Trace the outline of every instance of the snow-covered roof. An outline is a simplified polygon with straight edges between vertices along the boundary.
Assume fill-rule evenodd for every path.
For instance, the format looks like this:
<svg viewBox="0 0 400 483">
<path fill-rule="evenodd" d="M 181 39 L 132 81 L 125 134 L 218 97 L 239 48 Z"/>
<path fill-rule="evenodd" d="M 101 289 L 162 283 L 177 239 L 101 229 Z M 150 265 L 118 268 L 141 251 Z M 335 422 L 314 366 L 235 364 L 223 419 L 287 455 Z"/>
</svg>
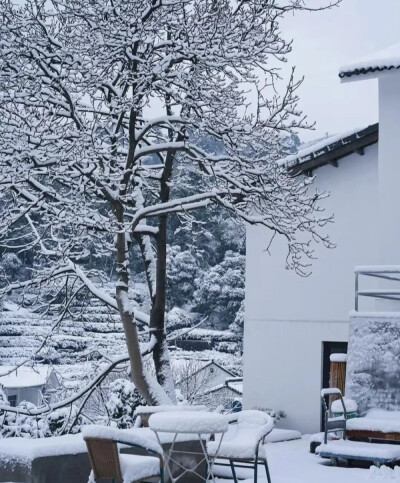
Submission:
<svg viewBox="0 0 400 483">
<path fill-rule="evenodd" d="M 397 43 L 390 46 L 362 57 L 357 61 L 346 65 L 341 68 L 338 76 L 343 79 L 358 75 L 363 75 L 371 73 L 391 70 L 396 69 L 400 69 L 400 43 Z"/>
<path fill-rule="evenodd" d="M 295 172 L 312 170 L 324 165 L 336 163 L 338 159 L 342 158 L 354 152 L 358 152 L 362 155 L 362 150 L 366 147 L 376 142 L 378 138 L 379 125 L 375 124 L 364 128 L 357 128 L 338 134 L 331 135 L 324 138 L 320 138 L 314 141 L 307 143 L 301 145 L 297 153 L 286 157 L 277 162 L 279 165 L 284 166 L 291 170 L 297 171 Z"/>
<path fill-rule="evenodd" d="M 0 385 L 6 388 L 18 388 L 42 386 L 46 384 L 51 372 L 50 366 L 36 366 L 32 367 L 26 366 L 22 366 L 17 369 L 11 366 L 0 366 Z"/>
<path fill-rule="evenodd" d="M 212 365 L 217 367 L 229 375 L 234 377 L 236 376 L 233 372 L 226 368 L 222 366 L 213 360 L 200 359 L 190 358 L 192 359 L 184 358 L 179 359 L 171 359 L 171 365 L 172 371 L 178 373 L 182 371 L 185 372 L 177 383 L 182 382 L 185 378 L 193 376 L 199 372 Z M 193 366 L 189 365 L 193 362 Z"/>
<path fill-rule="evenodd" d="M 243 395 L 243 378 L 241 377 L 235 377 L 231 378 L 226 378 L 224 382 L 204 391 L 202 394 L 205 395 L 219 391 L 222 389 L 229 389 L 237 394 L 241 396 Z"/>
</svg>

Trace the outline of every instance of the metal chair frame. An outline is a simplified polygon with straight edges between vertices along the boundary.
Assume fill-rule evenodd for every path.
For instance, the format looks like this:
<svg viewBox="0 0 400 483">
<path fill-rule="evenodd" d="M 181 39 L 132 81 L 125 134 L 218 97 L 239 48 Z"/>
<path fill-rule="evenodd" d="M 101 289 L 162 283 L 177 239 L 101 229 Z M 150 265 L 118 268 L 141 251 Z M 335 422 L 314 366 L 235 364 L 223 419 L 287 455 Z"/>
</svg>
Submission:
<svg viewBox="0 0 400 483">
<path fill-rule="evenodd" d="M 341 391 L 337 388 L 332 388 L 328 389 L 323 389 L 321 392 L 321 397 L 323 405 L 324 411 L 324 419 L 325 423 L 324 434 L 324 444 L 327 444 L 328 437 L 328 433 L 333 432 L 341 431 L 343 434 L 343 439 L 347 438 L 346 432 L 347 412 Z M 331 404 L 326 402 L 326 397 L 328 397 L 328 402 L 330 396 L 339 396 L 343 409 L 343 418 L 332 418 L 331 409 Z"/>
<path fill-rule="evenodd" d="M 160 483 L 164 483 L 164 460 L 163 455 L 155 451 L 149 449 L 139 444 L 132 443 L 128 443 L 125 441 L 103 438 L 88 437 L 84 438 L 87 446 L 90 460 L 94 475 L 96 481 L 102 479 L 112 479 L 112 483 L 116 483 L 117 480 L 123 481 L 121 469 L 120 465 L 119 452 L 117 444 L 123 444 L 127 446 L 137 448 L 149 453 L 149 455 L 158 457 L 160 462 L 160 473 L 155 475 L 150 475 L 143 479 L 136 480 L 128 483 L 132 483 L 147 482 L 145 480 L 160 477 Z M 113 452 L 114 462 L 116 469 L 116 474 L 113 476 L 107 476 L 99 477 L 96 470 L 95 456 L 90 445 L 90 441 L 98 441 L 107 442 L 113 445 Z"/>
<path fill-rule="evenodd" d="M 213 465 L 223 466 L 230 467 L 232 471 L 232 475 L 235 483 L 239 483 L 236 473 L 235 468 L 241 468 L 254 469 L 254 483 L 257 483 L 258 473 L 258 466 L 263 465 L 265 469 L 266 474 L 268 483 L 272 483 L 269 470 L 267 459 L 259 456 L 259 448 L 261 443 L 264 444 L 266 437 L 272 429 L 260 438 L 256 446 L 254 458 L 229 458 L 216 455 L 216 459 L 221 460 L 228 460 L 229 463 L 214 462 Z M 237 421 L 230 421 L 229 424 L 236 424 Z"/>
</svg>

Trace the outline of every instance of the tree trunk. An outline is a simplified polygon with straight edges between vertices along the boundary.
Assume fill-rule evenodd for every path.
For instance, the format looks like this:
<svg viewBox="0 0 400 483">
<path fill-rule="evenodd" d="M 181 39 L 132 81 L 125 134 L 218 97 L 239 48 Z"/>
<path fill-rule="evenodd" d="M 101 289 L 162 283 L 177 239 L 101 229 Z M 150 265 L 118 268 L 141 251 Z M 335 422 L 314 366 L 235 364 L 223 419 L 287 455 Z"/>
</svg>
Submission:
<svg viewBox="0 0 400 483">
<path fill-rule="evenodd" d="M 153 351 L 153 359 L 156 371 L 157 380 L 167 393 L 173 402 L 176 402 L 176 398 L 173 377 L 170 363 L 169 352 L 167 344 L 165 326 L 166 293 L 167 247 L 167 225 L 168 219 L 166 215 L 159 217 L 158 231 L 156 245 L 157 258 L 156 271 L 156 292 L 150 315 L 150 331 L 155 340 Z"/>
<path fill-rule="evenodd" d="M 116 243 L 117 255 L 117 273 L 118 279 L 116 287 L 116 296 L 118 307 L 124 330 L 130 363 L 130 371 L 131 378 L 135 386 L 149 405 L 159 404 L 157 396 L 157 391 L 150 387 L 149 378 L 144 369 L 138 337 L 136 323 L 128 295 L 129 279 L 129 242 L 125 233 L 122 228 L 118 231 Z M 116 207 L 117 218 L 121 227 L 123 227 L 123 207 Z"/>
</svg>

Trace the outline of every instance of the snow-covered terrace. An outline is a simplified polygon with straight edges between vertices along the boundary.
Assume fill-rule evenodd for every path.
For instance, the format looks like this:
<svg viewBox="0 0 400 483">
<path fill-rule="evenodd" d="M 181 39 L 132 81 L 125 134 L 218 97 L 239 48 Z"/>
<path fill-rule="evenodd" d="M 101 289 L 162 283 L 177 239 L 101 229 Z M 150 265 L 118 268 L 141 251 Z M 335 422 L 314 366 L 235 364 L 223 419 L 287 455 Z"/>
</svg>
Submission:
<svg viewBox="0 0 400 483">
<path fill-rule="evenodd" d="M 364 154 L 364 149 L 378 141 L 379 127 L 378 122 L 365 128 L 357 128 L 346 132 L 325 137 L 302 145 L 297 153 L 286 157 L 277 162 L 282 166 L 286 166 L 292 174 L 299 174 L 312 175 L 313 170 L 329 164 L 338 168 L 338 161 L 348 155 L 355 153 L 362 155 Z"/>
</svg>

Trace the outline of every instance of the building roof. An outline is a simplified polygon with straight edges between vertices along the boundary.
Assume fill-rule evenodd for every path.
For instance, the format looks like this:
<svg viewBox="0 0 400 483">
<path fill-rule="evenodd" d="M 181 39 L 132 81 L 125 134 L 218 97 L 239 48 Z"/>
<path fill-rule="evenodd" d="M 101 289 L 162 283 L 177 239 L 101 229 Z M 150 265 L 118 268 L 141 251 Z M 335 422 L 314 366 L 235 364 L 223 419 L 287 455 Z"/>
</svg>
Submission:
<svg viewBox="0 0 400 483">
<path fill-rule="evenodd" d="M 357 61 L 342 67 L 339 73 L 339 77 L 343 79 L 349 78 L 355 76 L 363 75 L 378 72 L 400 69 L 400 43 L 397 43 L 388 47 L 361 58 Z"/>
<path fill-rule="evenodd" d="M 208 395 L 208 394 L 223 390 L 223 389 L 227 389 L 231 391 L 240 396 L 244 395 L 243 394 L 243 378 L 241 377 L 236 377 L 232 378 L 226 378 L 224 382 L 225 383 L 219 384 L 203 392 L 202 395 Z"/>
<path fill-rule="evenodd" d="M 189 378 L 194 376 L 208 367 L 213 365 L 217 367 L 223 371 L 230 376 L 236 377 L 236 374 L 224 367 L 219 364 L 212 359 L 207 359 L 184 358 L 180 359 L 171 359 L 171 367 L 173 372 L 177 372 L 179 376 L 179 371 L 183 371 L 183 373 L 177 382 L 178 384 Z M 190 364 L 193 363 L 193 367 L 187 366 L 187 364 Z"/>
<path fill-rule="evenodd" d="M 51 372 L 50 366 L 36 366 L 32 367 L 26 366 L 22 366 L 16 369 L 14 366 L 0 366 L 0 385 L 6 388 L 18 388 L 42 386 L 46 384 Z"/>
<path fill-rule="evenodd" d="M 325 165 L 330 164 L 336 167 L 338 166 L 338 160 L 347 156 L 353 153 L 364 154 L 364 148 L 378 142 L 379 127 L 378 123 L 364 128 L 359 128 L 343 133 L 330 136 L 305 144 L 301 145 L 299 150 L 296 154 L 288 156 L 279 161 L 279 164 L 287 167 L 291 174 L 296 175 L 302 173 L 307 175 L 311 175 L 313 170 Z"/>
</svg>

